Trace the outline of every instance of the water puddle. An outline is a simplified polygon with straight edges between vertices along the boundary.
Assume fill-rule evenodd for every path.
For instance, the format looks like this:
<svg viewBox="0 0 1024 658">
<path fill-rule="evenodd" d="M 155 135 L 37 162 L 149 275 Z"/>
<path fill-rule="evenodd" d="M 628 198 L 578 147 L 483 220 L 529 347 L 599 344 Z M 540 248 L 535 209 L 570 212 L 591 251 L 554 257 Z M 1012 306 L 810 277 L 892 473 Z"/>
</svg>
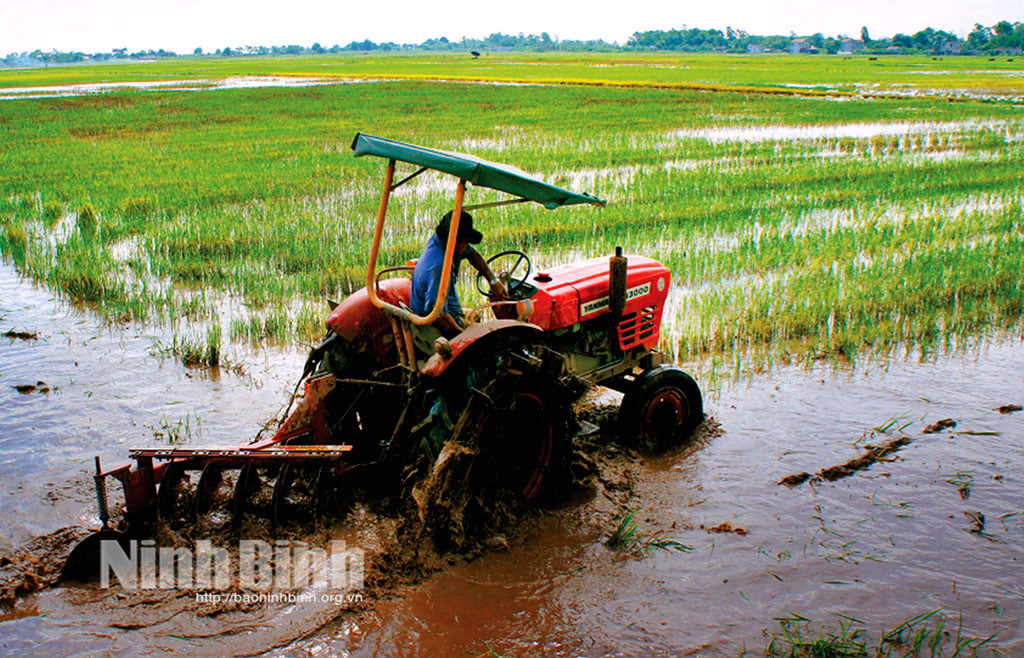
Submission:
<svg viewBox="0 0 1024 658">
<path fill-rule="evenodd" d="M 361 83 L 383 81 L 374 79 L 336 78 L 329 79 L 274 76 L 240 76 L 220 79 L 190 79 L 112 82 L 27 87 L 0 87 L 0 100 L 5 100 L 79 96 L 127 90 L 146 91 L 196 91 L 226 89 L 241 89 L 279 87 L 303 87 Z"/>
<path fill-rule="evenodd" d="M 874 122 L 821 125 L 781 125 L 714 127 L 675 130 L 666 135 L 672 139 L 700 139 L 717 144 L 731 142 L 755 143 L 770 141 L 799 141 L 846 138 L 865 139 L 884 137 L 915 135 L 937 132 L 958 132 L 970 130 L 993 129 L 1005 127 L 1008 122 L 996 120 L 972 120 L 961 121 L 933 122 Z"/>
</svg>

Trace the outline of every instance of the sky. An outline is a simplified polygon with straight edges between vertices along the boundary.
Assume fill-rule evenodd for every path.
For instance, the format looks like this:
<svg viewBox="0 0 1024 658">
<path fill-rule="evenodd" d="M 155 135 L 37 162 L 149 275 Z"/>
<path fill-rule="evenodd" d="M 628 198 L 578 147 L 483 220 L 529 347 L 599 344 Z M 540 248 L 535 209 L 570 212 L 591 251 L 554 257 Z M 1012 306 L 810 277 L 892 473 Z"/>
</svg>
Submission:
<svg viewBox="0 0 1024 658">
<path fill-rule="evenodd" d="M 199 47 L 208 53 L 223 47 L 321 44 L 325 48 L 365 39 L 380 42 L 415 43 L 444 36 L 451 40 L 485 37 L 493 32 L 535 34 L 545 32 L 557 39 L 602 39 L 623 44 L 634 31 L 691 27 L 722 29 L 731 26 L 753 34 L 844 35 L 858 37 L 864 25 L 875 38 L 902 32 L 910 34 L 928 26 L 966 36 L 976 22 L 989 27 L 1000 20 L 1024 21 L 1024 0 L 744 0 L 508 0 L 490 3 L 477 0 L 165 0 L 0 0 L 0 54 L 36 50 L 108 52 L 115 48 L 166 50 L 187 54 Z"/>
</svg>

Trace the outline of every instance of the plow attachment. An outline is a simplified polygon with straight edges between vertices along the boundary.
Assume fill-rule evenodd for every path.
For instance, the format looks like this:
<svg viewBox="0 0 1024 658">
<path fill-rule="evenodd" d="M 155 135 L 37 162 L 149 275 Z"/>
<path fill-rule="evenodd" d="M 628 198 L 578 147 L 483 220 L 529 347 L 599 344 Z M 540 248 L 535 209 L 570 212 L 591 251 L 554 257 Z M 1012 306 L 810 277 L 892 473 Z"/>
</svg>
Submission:
<svg viewBox="0 0 1024 658">
<path fill-rule="evenodd" d="M 130 539 L 149 535 L 149 525 L 158 520 L 172 529 L 189 531 L 195 527 L 210 532 L 238 526 L 246 517 L 269 519 L 275 525 L 310 521 L 334 500 L 344 471 L 343 457 L 352 447 L 345 445 L 281 445 L 272 439 L 259 444 L 235 448 L 199 447 L 130 450 L 133 461 L 103 472 L 97 457 L 95 476 L 98 512 L 104 527 L 85 539 L 71 552 L 62 572 L 62 579 L 88 580 L 98 572 L 100 547 L 105 539 L 123 543 Z M 113 477 L 122 484 L 125 498 L 124 515 L 117 530 L 110 528 L 106 484 L 106 477 Z"/>
</svg>

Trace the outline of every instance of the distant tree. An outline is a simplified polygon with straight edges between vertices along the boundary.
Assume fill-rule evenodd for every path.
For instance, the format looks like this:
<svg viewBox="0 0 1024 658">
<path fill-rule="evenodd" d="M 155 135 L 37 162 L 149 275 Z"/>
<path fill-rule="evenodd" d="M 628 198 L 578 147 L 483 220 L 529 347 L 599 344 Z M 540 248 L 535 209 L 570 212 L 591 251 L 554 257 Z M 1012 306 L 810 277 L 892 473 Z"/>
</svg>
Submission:
<svg viewBox="0 0 1024 658">
<path fill-rule="evenodd" d="M 194 49 L 193 55 L 194 55 L 200 56 L 198 55 L 203 55 L 203 50 L 200 46 Z"/>
<path fill-rule="evenodd" d="M 324 50 L 322 46 L 317 42 L 316 42 L 311 46 L 311 51 L 315 54 L 323 54 Z"/>
<path fill-rule="evenodd" d="M 991 30 L 977 23 L 975 23 L 973 30 L 968 34 L 967 43 L 969 48 L 975 50 L 980 50 L 988 44 L 992 36 Z"/>
<path fill-rule="evenodd" d="M 997 23 L 993 28 L 994 33 L 998 36 L 1008 36 L 1013 33 L 1013 25 L 1006 20 L 1002 20 Z"/>
<path fill-rule="evenodd" d="M 377 50 L 378 48 L 377 44 L 370 40 L 366 40 L 362 41 L 353 41 L 344 47 L 345 50 L 354 51 L 368 51 Z"/>
<path fill-rule="evenodd" d="M 893 45 L 903 48 L 912 48 L 914 44 L 912 37 L 902 33 L 898 33 L 892 37 L 892 41 Z"/>
<path fill-rule="evenodd" d="M 921 50 L 931 50 L 933 46 L 933 37 L 936 31 L 932 28 L 928 27 L 919 31 L 912 36 L 912 40 L 913 46 Z"/>
<path fill-rule="evenodd" d="M 220 51 L 223 56 L 228 57 L 234 55 L 234 53 L 230 47 L 226 47 L 221 51 Z"/>
<path fill-rule="evenodd" d="M 860 33 L 860 39 L 866 46 L 871 40 L 867 26 L 862 26 Z"/>
</svg>

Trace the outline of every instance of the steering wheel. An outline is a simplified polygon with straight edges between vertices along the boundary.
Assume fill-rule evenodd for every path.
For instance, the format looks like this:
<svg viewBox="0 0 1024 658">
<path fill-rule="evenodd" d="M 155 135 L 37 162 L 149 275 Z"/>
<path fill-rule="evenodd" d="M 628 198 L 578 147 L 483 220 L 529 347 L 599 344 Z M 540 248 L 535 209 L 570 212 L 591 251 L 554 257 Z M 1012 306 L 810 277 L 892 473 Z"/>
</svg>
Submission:
<svg viewBox="0 0 1024 658">
<path fill-rule="evenodd" d="M 486 262 L 497 277 L 505 283 L 509 300 L 515 299 L 514 293 L 523 287 L 533 269 L 529 258 L 524 252 L 517 250 L 507 250 L 489 257 Z M 476 284 L 477 290 L 485 296 L 489 295 L 489 283 L 482 274 L 478 274 Z M 492 264 L 501 259 L 511 260 L 515 258 L 511 267 L 504 269 L 495 268 Z M 517 274 L 524 264 L 526 268 L 521 277 Z"/>
</svg>

